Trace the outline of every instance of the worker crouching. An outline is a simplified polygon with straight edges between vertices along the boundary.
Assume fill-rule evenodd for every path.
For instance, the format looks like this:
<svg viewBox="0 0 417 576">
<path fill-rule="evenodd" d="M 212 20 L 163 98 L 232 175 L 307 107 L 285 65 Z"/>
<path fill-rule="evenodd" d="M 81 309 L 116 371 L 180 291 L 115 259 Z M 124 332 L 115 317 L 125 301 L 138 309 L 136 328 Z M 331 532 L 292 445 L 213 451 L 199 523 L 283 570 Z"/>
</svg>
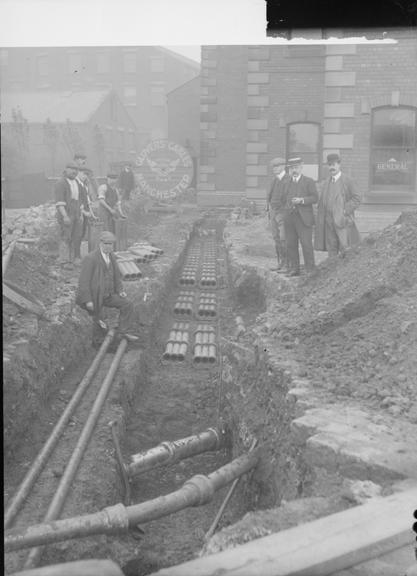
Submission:
<svg viewBox="0 0 417 576">
<path fill-rule="evenodd" d="M 113 251 L 116 238 L 111 232 L 107 231 L 101 233 L 99 247 L 85 257 L 82 263 L 76 300 L 77 304 L 88 312 L 93 317 L 93 345 L 97 345 L 103 332 L 107 327 L 103 319 L 103 307 L 119 308 L 119 322 L 118 331 L 121 337 L 131 341 L 138 341 L 138 336 L 133 333 L 134 309 L 133 303 L 127 297 L 126 292 L 124 292 L 121 277 Z"/>
</svg>

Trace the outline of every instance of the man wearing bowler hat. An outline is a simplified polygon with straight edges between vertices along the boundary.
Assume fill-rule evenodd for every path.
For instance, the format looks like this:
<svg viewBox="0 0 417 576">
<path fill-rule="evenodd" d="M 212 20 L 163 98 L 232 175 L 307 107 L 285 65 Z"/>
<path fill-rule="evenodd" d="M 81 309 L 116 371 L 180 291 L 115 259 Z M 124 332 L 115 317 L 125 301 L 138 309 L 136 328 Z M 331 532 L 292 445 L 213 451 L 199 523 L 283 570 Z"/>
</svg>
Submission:
<svg viewBox="0 0 417 576">
<path fill-rule="evenodd" d="M 360 237 L 354 219 L 354 213 L 360 204 L 361 199 L 357 189 L 351 178 L 341 172 L 341 160 L 339 154 L 334 153 L 327 155 L 329 175 L 321 186 L 321 193 L 318 206 L 317 221 L 315 231 L 314 246 L 316 250 L 328 252 L 329 257 L 344 256 L 348 247 L 359 243 Z"/>
<path fill-rule="evenodd" d="M 133 311 L 134 307 L 132 302 L 128 299 L 123 287 L 120 272 L 113 251 L 116 238 L 110 231 L 103 231 L 100 236 L 99 247 L 83 258 L 76 299 L 76 303 L 90 314 L 93 318 L 93 344 L 98 343 L 99 335 L 106 326 L 102 317 L 103 307 L 110 307 L 119 309 L 119 325 L 118 329 L 120 336 L 130 341 L 138 341 L 138 336 L 132 334 Z"/>
<path fill-rule="evenodd" d="M 275 247 L 277 258 L 277 266 L 271 269 L 278 271 L 288 266 L 285 239 L 284 222 L 285 206 L 284 185 L 288 179 L 288 177 L 285 171 L 286 161 L 283 157 L 276 157 L 271 162 L 272 169 L 274 176 L 267 199 L 267 208 L 272 235 L 275 243 Z"/>
<path fill-rule="evenodd" d="M 315 270 L 314 252 L 312 240 L 312 232 L 314 223 L 313 204 L 317 203 L 318 199 L 318 195 L 316 185 L 312 178 L 302 175 L 303 165 L 303 161 L 301 157 L 289 158 L 287 164 L 289 171 L 289 178 L 285 185 L 286 209 L 284 220 L 284 224 L 287 247 L 291 268 L 290 276 L 300 276 L 299 243 L 301 243 L 303 254 L 305 270 L 310 273 Z"/>
</svg>

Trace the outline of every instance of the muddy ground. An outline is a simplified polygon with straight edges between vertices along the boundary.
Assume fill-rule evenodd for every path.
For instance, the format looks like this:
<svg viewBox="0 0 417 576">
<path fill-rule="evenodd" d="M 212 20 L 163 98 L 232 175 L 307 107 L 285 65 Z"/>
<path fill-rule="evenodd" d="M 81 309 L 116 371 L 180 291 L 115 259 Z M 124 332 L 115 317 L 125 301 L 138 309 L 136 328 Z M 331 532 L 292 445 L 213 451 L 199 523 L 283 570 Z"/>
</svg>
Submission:
<svg viewBox="0 0 417 576">
<path fill-rule="evenodd" d="M 149 240 L 165 250 L 163 258 L 142 267 L 146 281 L 125 284 L 142 322 L 139 348 L 128 351 L 80 473 L 82 489 L 74 494 L 65 509 L 64 517 L 96 510 L 120 501 L 121 493 L 113 458 L 113 448 L 107 425 L 110 418 L 121 421 L 123 457 L 160 443 L 192 434 L 226 421 L 233 436 L 233 447 L 218 454 L 207 454 L 140 478 L 133 484 L 133 501 L 139 502 L 176 489 L 195 473 L 207 473 L 248 448 L 255 436 L 265 445 L 261 468 L 242 482 L 219 527 L 227 527 L 252 509 L 269 508 L 302 497 L 305 508 L 285 504 L 279 515 L 247 516 L 240 529 L 212 544 L 211 551 L 269 533 L 352 505 L 340 496 L 343 478 L 310 468 L 299 446 L 293 443 L 289 430 L 295 409 L 286 396 L 292 377 L 306 377 L 329 398 L 341 401 L 354 397 L 375 409 L 413 422 L 417 422 L 416 384 L 417 362 L 417 213 L 405 215 L 393 226 L 366 239 L 362 246 L 343 260 L 321 263 L 317 278 L 290 280 L 268 271 L 273 263 L 270 236 L 261 216 L 238 222 L 228 220 L 224 235 L 232 248 L 230 266 L 221 268 L 224 284 L 219 293 L 222 314 L 218 321 L 223 340 L 221 360 L 211 369 L 194 369 L 188 360 L 184 367 L 163 364 L 160 357 L 169 330 L 185 240 L 195 222 L 204 216 L 191 204 L 173 212 L 146 211 L 142 203 L 133 201 L 129 221 L 130 240 Z M 37 249 L 16 249 L 7 277 L 30 292 L 53 311 L 53 322 L 35 319 L 4 300 L 3 323 L 5 350 L 5 485 L 6 499 L 21 480 L 33 454 L 37 453 L 94 352 L 90 344 L 89 319 L 72 305 L 77 273 L 61 272 L 55 265 L 54 240 L 46 239 Z M 111 557 L 123 566 L 126 574 L 147 574 L 159 568 L 195 557 L 204 545 L 204 536 L 226 491 L 203 509 L 191 509 L 147 525 L 142 540 L 100 537 L 80 544 L 66 543 L 49 548 L 42 563 L 92 557 Z M 289 364 L 295 360 L 298 374 L 274 367 L 269 361 L 270 346 Z M 67 457 L 64 451 L 54 468 L 55 484 Z M 247 329 L 239 334 L 235 320 L 240 315 Z"/>
</svg>

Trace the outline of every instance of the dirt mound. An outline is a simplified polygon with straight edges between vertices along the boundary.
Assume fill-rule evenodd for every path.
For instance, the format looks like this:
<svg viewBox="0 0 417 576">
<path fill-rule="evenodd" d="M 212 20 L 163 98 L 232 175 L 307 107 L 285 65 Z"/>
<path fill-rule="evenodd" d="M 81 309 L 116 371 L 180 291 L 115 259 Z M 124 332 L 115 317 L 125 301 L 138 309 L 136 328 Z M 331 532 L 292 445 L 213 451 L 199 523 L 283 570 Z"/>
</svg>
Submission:
<svg viewBox="0 0 417 576">
<path fill-rule="evenodd" d="M 395 224 L 378 233 L 368 237 L 356 251 L 336 262 L 326 261 L 320 265 L 318 277 L 284 288 L 283 298 L 272 304 L 267 315 L 273 317 L 271 332 L 276 335 L 277 345 L 282 347 L 302 365 L 306 376 L 318 385 L 323 386 L 336 393 L 368 399 L 372 404 L 386 408 L 395 416 L 405 412 L 410 420 L 417 421 L 417 408 L 415 397 L 417 376 L 417 212 L 402 214 Z"/>
</svg>

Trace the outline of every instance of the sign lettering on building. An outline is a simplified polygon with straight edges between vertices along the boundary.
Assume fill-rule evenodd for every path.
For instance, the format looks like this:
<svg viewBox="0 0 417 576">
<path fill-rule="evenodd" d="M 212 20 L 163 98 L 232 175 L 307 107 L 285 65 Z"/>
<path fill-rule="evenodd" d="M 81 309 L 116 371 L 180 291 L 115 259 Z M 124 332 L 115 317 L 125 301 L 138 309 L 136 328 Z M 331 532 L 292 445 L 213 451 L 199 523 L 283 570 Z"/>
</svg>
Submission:
<svg viewBox="0 0 417 576">
<path fill-rule="evenodd" d="M 154 198 L 161 199 L 169 199 L 174 198 L 186 190 L 191 184 L 193 176 L 193 162 L 187 150 L 180 145 L 170 141 L 161 139 L 153 141 L 144 148 L 136 160 L 136 177 L 143 191 Z"/>
<path fill-rule="evenodd" d="M 381 171 L 398 170 L 407 171 L 408 167 L 406 161 L 397 161 L 396 159 L 392 158 L 385 162 L 377 162 L 376 167 L 377 171 Z"/>
</svg>

